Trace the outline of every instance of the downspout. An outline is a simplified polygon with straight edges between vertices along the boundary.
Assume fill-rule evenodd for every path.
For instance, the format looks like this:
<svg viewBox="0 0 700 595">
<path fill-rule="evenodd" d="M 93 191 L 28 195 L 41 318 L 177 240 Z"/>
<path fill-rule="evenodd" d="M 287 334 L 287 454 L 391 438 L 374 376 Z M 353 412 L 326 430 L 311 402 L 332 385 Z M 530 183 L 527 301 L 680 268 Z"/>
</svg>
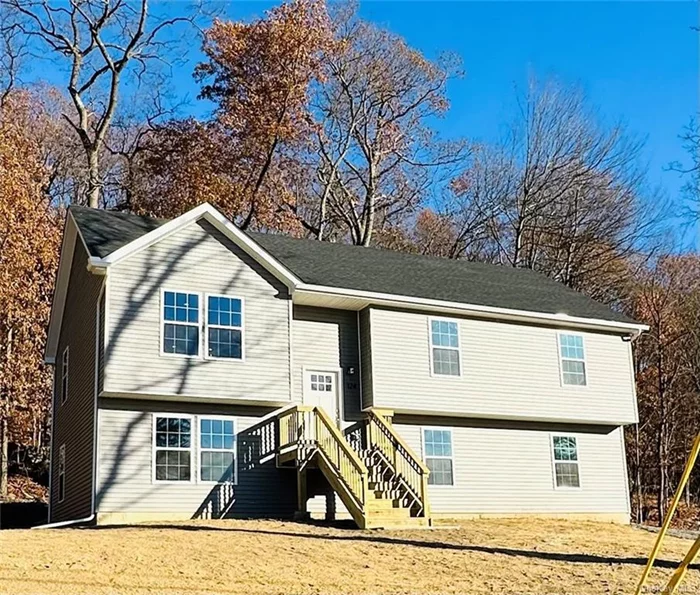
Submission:
<svg viewBox="0 0 700 595">
<path fill-rule="evenodd" d="M 54 523 L 50 523 L 33 527 L 31 529 L 49 529 L 67 527 L 78 524 L 85 524 L 89 523 L 94 520 L 96 515 L 94 513 L 89 516 L 81 519 L 64 521 Z"/>
</svg>

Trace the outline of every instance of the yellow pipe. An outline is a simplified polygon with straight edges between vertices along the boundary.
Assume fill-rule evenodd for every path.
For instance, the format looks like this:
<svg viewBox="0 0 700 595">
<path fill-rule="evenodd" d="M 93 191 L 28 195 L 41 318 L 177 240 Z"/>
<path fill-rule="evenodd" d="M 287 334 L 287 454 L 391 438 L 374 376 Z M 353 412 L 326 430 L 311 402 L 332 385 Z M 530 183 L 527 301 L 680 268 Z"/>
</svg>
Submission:
<svg viewBox="0 0 700 595">
<path fill-rule="evenodd" d="M 675 571 L 666 587 L 662 592 L 663 595 L 673 595 L 681 581 L 682 581 L 689 567 L 694 561 L 700 551 L 700 538 L 699 536 L 686 555 L 679 567 Z"/>
<path fill-rule="evenodd" d="M 640 595 L 645 585 L 657 556 L 661 547 L 662 542 L 670 526 L 671 521 L 681 499 L 683 490 L 689 479 L 691 473 L 695 465 L 697 458 L 700 453 L 700 433 L 695 439 L 694 443 L 680 482 L 671 504 L 668 510 L 662 527 L 653 548 L 637 588 L 634 595 Z"/>
</svg>

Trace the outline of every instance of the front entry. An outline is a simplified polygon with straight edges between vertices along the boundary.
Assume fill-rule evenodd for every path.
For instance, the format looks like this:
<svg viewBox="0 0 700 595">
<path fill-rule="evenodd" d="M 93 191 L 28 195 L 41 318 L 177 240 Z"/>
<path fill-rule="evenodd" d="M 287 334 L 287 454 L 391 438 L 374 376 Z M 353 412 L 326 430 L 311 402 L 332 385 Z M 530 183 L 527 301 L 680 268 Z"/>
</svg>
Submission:
<svg viewBox="0 0 700 595">
<path fill-rule="evenodd" d="M 305 405 L 316 406 L 323 408 L 326 413 L 338 424 L 340 420 L 339 393 L 338 379 L 339 373 L 335 371 L 314 370 L 305 370 L 304 375 L 304 380 L 303 401 Z"/>
</svg>

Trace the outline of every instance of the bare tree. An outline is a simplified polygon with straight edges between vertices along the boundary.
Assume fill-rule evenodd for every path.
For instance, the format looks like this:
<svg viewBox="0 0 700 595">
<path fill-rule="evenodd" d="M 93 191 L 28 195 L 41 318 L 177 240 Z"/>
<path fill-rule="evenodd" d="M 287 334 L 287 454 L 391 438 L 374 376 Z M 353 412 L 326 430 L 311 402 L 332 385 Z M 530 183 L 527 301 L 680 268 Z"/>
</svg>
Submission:
<svg viewBox="0 0 700 595">
<path fill-rule="evenodd" d="M 505 140 L 495 147 L 478 150 L 469 169 L 453 183 L 456 198 L 448 207 L 455 221 L 465 223 L 468 234 L 458 236 L 463 246 L 485 236 L 489 239 L 474 256 L 510 266 L 536 269 L 570 286 L 610 302 L 614 296 L 604 295 L 616 280 L 630 272 L 626 257 L 650 245 L 656 232 L 662 210 L 657 197 L 644 198 L 643 177 L 638 162 L 641 144 L 631 139 L 619 125 L 606 128 L 597 124 L 596 114 L 588 108 L 584 97 L 579 91 L 551 82 L 543 86 L 533 83 L 520 104 L 520 111 Z M 463 249 L 455 249 L 455 256 L 462 253 Z"/>
<path fill-rule="evenodd" d="M 325 55 L 323 82 L 316 87 L 312 100 L 314 116 L 318 122 L 316 135 L 317 149 L 314 187 L 316 196 L 305 216 L 306 226 L 319 240 L 348 233 L 352 243 L 367 246 L 372 242 L 374 231 L 386 221 L 391 221 L 420 204 L 439 183 L 448 177 L 447 170 L 463 160 L 466 152 L 465 142 L 441 142 L 429 126 L 430 119 L 443 115 L 447 109 L 446 85 L 449 79 L 460 74 L 458 62 L 450 55 L 432 63 L 397 36 L 357 18 L 351 8 L 335 14 L 336 50 Z"/>
<path fill-rule="evenodd" d="M 198 11 L 191 11 L 184 16 L 164 17 L 153 14 L 147 0 L 132 3 L 127 0 L 69 0 L 66 4 L 47 0 L 0 0 L 8 16 L 3 27 L 7 30 L 19 31 L 68 67 L 67 89 L 74 109 L 72 114 L 64 113 L 64 117 L 79 138 L 85 154 L 87 173 L 86 202 L 93 207 L 99 206 L 101 189 L 103 184 L 100 163 L 105 141 L 118 109 L 120 90 L 128 76 L 136 76 L 137 84 L 147 84 L 152 65 L 164 64 L 175 43 L 181 40 L 183 36 L 163 34 L 166 30 L 178 24 L 193 24 Z"/>
</svg>

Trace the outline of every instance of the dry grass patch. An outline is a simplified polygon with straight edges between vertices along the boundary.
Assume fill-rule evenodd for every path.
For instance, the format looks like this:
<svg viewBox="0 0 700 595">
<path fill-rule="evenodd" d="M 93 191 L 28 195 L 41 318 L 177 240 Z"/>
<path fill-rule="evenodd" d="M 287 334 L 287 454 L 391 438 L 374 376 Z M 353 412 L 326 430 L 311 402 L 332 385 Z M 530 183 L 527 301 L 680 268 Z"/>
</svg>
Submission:
<svg viewBox="0 0 700 595">
<path fill-rule="evenodd" d="M 473 593 L 524 594 L 631 594 L 656 535 L 635 528 L 605 524 L 530 519 L 526 520 L 483 520 L 463 522 L 460 527 L 418 531 L 361 531 L 273 521 L 220 521 L 112 528 L 0 532 L 0 593 L 16 595 L 31 594 L 193 594 L 400 593 L 404 594 Z M 691 541 L 669 538 L 651 582 L 658 586 L 689 547 Z M 700 572 L 697 567 L 690 571 L 685 587 L 688 593 L 700 592 Z"/>
</svg>

